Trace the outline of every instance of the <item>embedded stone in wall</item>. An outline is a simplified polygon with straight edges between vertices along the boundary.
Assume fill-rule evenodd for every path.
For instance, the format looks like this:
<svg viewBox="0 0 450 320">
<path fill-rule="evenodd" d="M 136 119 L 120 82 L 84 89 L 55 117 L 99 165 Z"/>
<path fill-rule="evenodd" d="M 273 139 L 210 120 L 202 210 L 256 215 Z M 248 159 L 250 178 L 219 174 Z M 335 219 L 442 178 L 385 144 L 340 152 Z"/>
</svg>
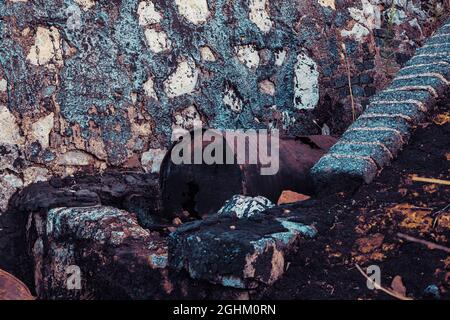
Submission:
<svg viewBox="0 0 450 320">
<path fill-rule="evenodd" d="M 9 170 L 16 172 L 17 170 L 14 165 L 17 160 L 18 162 L 20 155 L 20 151 L 18 146 L 16 145 L 11 144 L 7 143 L 0 143 L 0 171 L 8 169 Z M 0 189 L 0 193 L 1 195 L 1 191 Z"/>
<path fill-rule="evenodd" d="M 137 15 L 138 13 L 139 19 L 139 25 L 143 26 L 156 24 L 162 21 L 162 15 L 156 10 L 153 2 L 151 1 L 141 1 L 138 6 Z"/>
<path fill-rule="evenodd" d="M 33 183 L 34 183 L 46 181 L 51 177 L 50 171 L 45 168 L 33 166 L 34 167 L 29 167 L 24 170 L 23 172 L 24 186 L 27 186 Z"/>
<path fill-rule="evenodd" d="M 0 143 L 16 144 L 20 144 L 24 142 L 24 141 L 20 134 L 20 130 L 16 122 L 16 120 L 12 113 L 8 109 L 5 105 L 0 105 Z"/>
<path fill-rule="evenodd" d="M 174 114 L 174 121 L 172 125 L 172 141 L 176 140 L 179 137 L 187 133 L 186 131 L 189 131 L 193 129 L 198 127 L 202 127 L 202 120 L 200 115 L 198 111 L 194 105 L 192 105 Z"/>
<path fill-rule="evenodd" d="M 345 30 L 345 29 L 341 31 L 341 35 L 344 37 L 350 37 L 356 39 L 357 41 L 362 42 L 366 36 L 367 36 L 371 33 L 370 32 L 367 28 L 362 25 L 358 23 L 355 23 L 351 30 Z"/>
<path fill-rule="evenodd" d="M 206 22 L 210 14 L 208 6 L 207 0 L 175 0 L 176 5 L 177 3 L 179 13 L 190 22 L 196 25 Z"/>
<path fill-rule="evenodd" d="M 159 53 L 170 50 L 171 48 L 171 42 L 167 35 L 167 33 L 163 31 L 159 31 L 155 29 L 152 28 L 150 29 L 145 30 L 145 34 L 148 46 L 149 46 L 150 50 L 154 52 L 155 53 Z"/>
<path fill-rule="evenodd" d="M 198 71 L 193 60 L 190 59 L 179 62 L 175 72 L 170 75 L 168 79 L 164 83 L 164 88 L 166 93 L 169 98 L 172 98 L 193 92 L 196 86 L 198 78 Z"/>
<path fill-rule="evenodd" d="M 352 37 L 356 40 L 360 42 L 364 41 L 364 38 L 369 35 L 372 30 L 381 28 L 381 12 L 378 6 L 378 2 L 366 0 L 361 0 L 362 5 L 362 9 L 357 8 L 353 7 L 348 8 L 350 15 L 356 22 L 350 31 L 344 30 L 341 31 L 341 35 L 344 37 Z"/>
<path fill-rule="evenodd" d="M 143 87 L 144 91 L 147 96 L 156 100 L 158 100 L 158 98 L 154 89 L 154 83 L 153 78 L 149 77 L 147 81 L 143 84 Z"/>
<path fill-rule="evenodd" d="M 269 4 L 267 0 L 249 0 L 249 18 L 262 32 L 266 33 L 270 31 L 273 25 L 273 23 L 270 17 L 269 13 L 267 9 Z"/>
<path fill-rule="evenodd" d="M 94 158 L 89 154 L 85 152 L 78 150 L 73 150 L 65 153 L 59 156 L 57 162 L 59 165 L 72 166 L 85 166 L 92 165 L 94 162 Z"/>
<path fill-rule="evenodd" d="M 31 64 L 39 66 L 40 65 L 46 65 L 53 61 L 56 66 L 62 66 L 62 51 L 60 45 L 60 36 L 59 31 L 54 26 L 49 29 L 42 27 L 38 27 L 37 30 L 34 45 L 31 46 L 27 59 Z"/>
<path fill-rule="evenodd" d="M 314 60 L 313 60 L 304 53 L 302 53 L 297 56 L 297 62 L 295 66 L 294 93 L 294 104 L 295 108 L 300 109 L 313 109 L 317 106 L 319 99 L 319 74 L 318 70 L 317 65 Z"/>
<path fill-rule="evenodd" d="M 0 82 L 0 92 L 6 92 L 7 90 L 7 81 L 5 79 L 1 79 Z"/>
<path fill-rule="evenodd" d="M 248 68 L 252 69 L 256 69 L 259 65 L 260 61 L 260 58 L 257 50 L 255 46 L 253 45 L 243 45 L 245 46 L 240 46 L 235 49 L 236 51 L 237 56 L 238 60 Z"/>
<path fill-rule="evenodd" d="M 95 1 L 93 0 L 75 0 L 75 2 L 81 6 L 85 11 L 90 9 L 95 6 Z"/>
<path fill-rule="evenodd" d="M 244 103 L 233 86 L 227 84 L 223 96 L 223 102 L 225 106 L 229 108 L 233 111 L 235 112 L 239 112 L 243 111 Z"/>
<path fill-rule="evenodd" d="M 8 206 L 8 203 L 10 198 L 18 189 L 23 187 L 23 183 L 21 179 L 15 175 L 13 174 L 6 173 L 0 175 L 0 190 L 2 195 L 0 198 L 0 213 L 5 212 Z"/>
<path fill-rule="evenodd" d="M 264 80 L 259 83 L 259 88 L 262 93 L 274 96 L 276 91 L 275 86 L 275 85 L 272 81 L 268 80 Z"/>
<path fill-rule="evenodd" d="M 275 52 L 275 65 L 279 67 L 283 65 L 286 59 L 287 53 L 288 52 L 284 49 L 280 49 L 276 51 Z"/>
<path fill-rule="evenodd" d="M 204 46 L 200 48 L 200 52 L 202 60 L 203 61 L 213 62 L 216 61 L 216 58 L 214 54 L 211 49 L 208 46 Z"/>
<path fill-rule="evenodd" d="M 146 152 L 143 153 L 141 159 L 141 163 L 144 169 L 147 173 L 159 173 L 161 165 L 162 162 L 167 152 L 167 149 L 151 149 Z"/>
<path fill-rule="evenodd" d="M 55 114 L 51 113 L 50 114 L 42 118 L 35 122 L 31 125 L 32 130 L 31 135 L 32 139 L 34 139 L 38 141 L 43 149 L 48 148 L 49 144 L 49 135 L 53 127 L 54 121 L 54 115 Z"/>
<path fill-rule="evenodd" d="M 318 2 L 321 6 L 330 8 L 334 10 L 336 10 L 335 0 L 318 0 Z"/>
</svg>

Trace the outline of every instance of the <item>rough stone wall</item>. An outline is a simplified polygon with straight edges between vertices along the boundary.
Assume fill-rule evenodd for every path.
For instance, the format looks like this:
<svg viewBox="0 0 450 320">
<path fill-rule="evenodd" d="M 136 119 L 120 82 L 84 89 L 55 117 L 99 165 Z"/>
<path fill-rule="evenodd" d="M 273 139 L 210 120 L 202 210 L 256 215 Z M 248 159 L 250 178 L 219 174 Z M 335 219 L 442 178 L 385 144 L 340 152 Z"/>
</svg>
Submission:
<svg viewBox="0 0 450 320">
<path fill-rule="evenodd" d="M 156 171 L 173 133 L 180 129 L 190 129 L 198 120 L 213 128 L 279 128 L 290 134 L 314 134 L 322 132 L 341 133 L 363 109 L 369 96 L 387 83 L 390 78 L 432 31 L 446 9 L 444 1 L 386 0 L 149 0 L 145 1 L 131 0 L 0 0 L 0 212 L 5 210 L 10 196 L 19 188 L 54 175 L 70 175 L 80 170 L 98 172 L 110 167 L 133 168 Z"/>
</svg>

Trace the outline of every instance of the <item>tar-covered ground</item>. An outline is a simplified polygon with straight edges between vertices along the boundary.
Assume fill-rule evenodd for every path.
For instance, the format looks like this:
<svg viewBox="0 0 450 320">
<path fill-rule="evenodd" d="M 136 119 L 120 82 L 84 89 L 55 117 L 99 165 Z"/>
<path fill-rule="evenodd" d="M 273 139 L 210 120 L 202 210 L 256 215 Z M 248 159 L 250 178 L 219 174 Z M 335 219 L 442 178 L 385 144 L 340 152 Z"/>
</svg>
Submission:
<svg viewBox="0 0 450 320">
<path fill-rule="evenodd" d="M 355 266 L 359 265 L 363 271 L 369 266 L 374 265 L 380 267 L 381 286 L 404 297 L 415 299 L 450 299 L 450 253 L 445 250 L 450 244 L 450 186 L 441 183 L 419 182 L 412 177 L 430 178 L 450 181 L 450 123 L 449 100 L 441 102 L 424 123 L 420 124 L 410 139 L 410 143 L 390 166 L 384 169 L 374 182 L 364 186 L 349 198 L 343 198 L 338 195 L 304 208 L 306 213 L 318 215 L 331 215 L 335 222 L 327 232 L 322 232 L 317 239 L 302 244 L 297 253 L 288 258 L 289 266 L 283 278 L 267 291 L 264 298 L 269 299 L 397 299 L 380 290 L 368 290 L 367 281 Z M 415 240 L 423 240 L 443 246 L 443 249 L 434 249 Z M 406 240 L 398 233 L 412 237 Z"/>
</svg>

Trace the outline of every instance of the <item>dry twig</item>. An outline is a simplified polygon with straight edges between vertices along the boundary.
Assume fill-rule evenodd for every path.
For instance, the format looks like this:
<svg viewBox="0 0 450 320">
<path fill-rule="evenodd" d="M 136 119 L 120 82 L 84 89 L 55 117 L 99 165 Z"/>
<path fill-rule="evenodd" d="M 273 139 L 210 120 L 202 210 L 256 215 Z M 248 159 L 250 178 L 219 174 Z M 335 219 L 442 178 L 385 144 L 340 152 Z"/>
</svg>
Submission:
<svg viewBox="0 0 450 320">
<path fill-rule="evenodd" d="M 400 300 L 413 300 L 412 298 L 408 297 L 405 296 L 391 290 L 385 288 L 375 282 L 367 276 L 367 275 L 358 264 L 355 264 L 356 267 L 361 274 L 369 281 L 373 284 L 374 288 L 380 290 L 393 297 Z"/>
<path fill-rule="evenodd" d="M 418 243 L 425 245 L 430 249 L 436 249 L 444 251 L 448 253 L 450 253 L 450 248 L 431 242 L 413 237 L 405 234 L 400 233 L 396 233 L 398 237 L 411 242 Z"/>
<path fill-rule="evenodd" d="M 422 182 L 437 184 L 446 185 L 450 185 L 450 181 L 446 180 L 436 179 L 432 178 L 428 178 L 413 176 L 411 179 L 413 180 L 411 181 Z"/>
</svg>

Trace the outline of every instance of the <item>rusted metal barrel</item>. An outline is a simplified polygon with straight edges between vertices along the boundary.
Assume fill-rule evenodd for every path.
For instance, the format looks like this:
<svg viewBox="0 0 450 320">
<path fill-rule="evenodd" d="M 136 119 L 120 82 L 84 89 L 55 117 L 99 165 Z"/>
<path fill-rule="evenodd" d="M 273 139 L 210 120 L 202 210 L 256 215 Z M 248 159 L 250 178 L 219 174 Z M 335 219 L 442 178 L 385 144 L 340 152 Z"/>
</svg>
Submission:
<svg viewBox="0 0 450 320">
<path fill-rule="evenodd" d="M 27 286 L 18 279 L 12 275 L 0 269 L 0 300 L 33 300 L 35 299 L 31 294 Z"/>
<path fill-rule="evenodd" d="M 284 137 L 279 139 L 279 169 L 275 174 L 263 175 L 261 170 L 265 167 L 263 163 L 251 163 L 247 157 L 243 160 L 243 156 L 237 153 L 236 140 L 230 139 L 225 133 L 217 138 L 223 139 L 223 154 L 231 153 L 235 163 L 210 164 L 202 159 L 200 163 L 194 164 L 194 151 L 204 152 L 212 142 L 203 140 L 196 145 L 191 138 L 191 163 L 179 163 L 173 160 L 172 154 L 180 148 L 180 142 L 174 144 L 165 157 L 161 167 L 160 180 L 163 210 L 167 214 L 181 217 L 186 216 L 197 218 L 214 213 L 230 198 L 237 193 L 250 196 L 264 196 L 276 203 L 283 190 L 289 190 L 308 195 L 313 193 L 313 185 L 309 175 L 310 169 L 328 150 L 337 140 L 330 136 L 316 136 Z M 245 140 L 245 154 L 260 153 L 260 133 L 257 140 L 249 139 L 246 133 L 238 133 L 235 139 Z M 271 145 L 267 152 L 272 155 Z M 190 132 L 190 137 L 194 138 L 194 133 Z M 272 137 L 267 137 L 269 142 Z"/>
</svg>

